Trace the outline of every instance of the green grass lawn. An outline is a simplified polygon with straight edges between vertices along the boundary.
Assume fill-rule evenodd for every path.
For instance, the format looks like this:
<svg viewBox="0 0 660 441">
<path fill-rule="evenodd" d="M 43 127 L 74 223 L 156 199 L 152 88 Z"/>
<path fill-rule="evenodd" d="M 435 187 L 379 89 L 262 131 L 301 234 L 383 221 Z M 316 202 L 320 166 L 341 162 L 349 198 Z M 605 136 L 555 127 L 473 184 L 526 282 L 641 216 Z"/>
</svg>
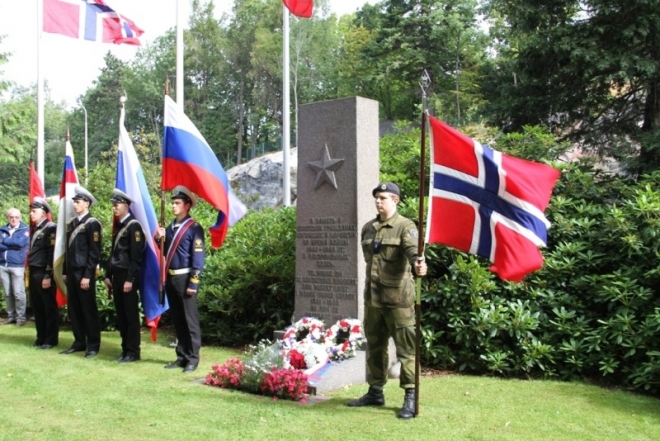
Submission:
<svg viewBox="0 0 660 441">
<path fill-rule="evenodd" d="M 204 386 L 202 381 L 213 363 L 222 362 L 237 353 L 223 348 L 203 347 L 200 368 L 192 374 L 162 368 L 176 357 L 169 345 L 172 337 L 160 333 L 158 343 L 150 342 L 148 333 L 143 333 L 142 362 L 118 365 L 114 360 L 120 352 L 118 333 L 103 333 L 100 355 L 91 359 L 84 359 L 81 353 L 61 356 L 58 352 L 70 346 L 73 337 L 68 329 L 61 330 L 59 348 L 45 351 L 31 347 L 35 336 L 32 322 L 21 328 L 11 325 L 0 327 L 0 440 L 308 440 L 587 440 L 660 440 L 660 399 L 578 383 L 507 380 L 457 375 L 422 378 L 419 417 L 409 421 L 396 420 L 395 414 L 402 402 L 402 392 L 394 382 L 385 389 L 386 406 L 379 408 L 347 408 L 345 402 L 366 392 L 366 385 L 351 386 L 303 404 Z"/>
</svg>

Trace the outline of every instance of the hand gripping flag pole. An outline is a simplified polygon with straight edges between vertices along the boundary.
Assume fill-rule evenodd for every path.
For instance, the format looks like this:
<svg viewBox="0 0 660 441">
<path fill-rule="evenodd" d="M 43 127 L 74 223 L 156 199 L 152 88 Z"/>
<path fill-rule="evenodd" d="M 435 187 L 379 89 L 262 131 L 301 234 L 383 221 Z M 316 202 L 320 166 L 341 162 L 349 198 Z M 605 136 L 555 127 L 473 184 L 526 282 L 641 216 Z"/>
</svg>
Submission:
<svg viewBox="0 0 660 441">
<path fill-rule="evenodd" d="M 426 121 L 427 119 L 427 92 L 431 85 L 431 80 L 428 73 L 425 69 L 419 84 L 422 92 L 422 111 L 421 132 L 419 190 L 418 251 L 418 261 L 424 261 L 424 254 L 424 212 L 425 182 L 424 184 L 425 168 Z M 416 325 L 415 360 L 415 416 L 419 415 L 420 376 L 421 370 L 420 360 L 421 350 L 421 276 L 416 277 L 415 321 Z"/>
</svg>

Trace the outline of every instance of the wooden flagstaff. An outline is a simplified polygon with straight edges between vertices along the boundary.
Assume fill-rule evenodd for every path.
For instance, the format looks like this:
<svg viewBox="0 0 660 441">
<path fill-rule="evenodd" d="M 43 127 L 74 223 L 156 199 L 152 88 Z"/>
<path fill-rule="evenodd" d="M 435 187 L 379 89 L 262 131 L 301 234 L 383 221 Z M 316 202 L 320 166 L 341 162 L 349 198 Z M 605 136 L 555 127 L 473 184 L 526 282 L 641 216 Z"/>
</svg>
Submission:
<svg viewBox="0 0 660 441">
<path fill-rule="evenodd" d="M 165 276 L 165 257 L 164 253 L 165 241 L 162 237 L 159 244 L 160 250 L 160 260 L 159 258 L 160 268 L 159 299 L 161 305 L 165 305 L 165 294 L 164 290 Z M 160 227 L 165 228 L 165 191 L 163 190 L 161 184 L 161 189 L 160 194 L 161 198 L 160 211 Z M 165 82 L 165 96 L 169 95 L 169 80 L 166 75 Z M 163 153 L 161 150 L 161 181 L 162 179 Z"/>
<path fill-rule="evenodd" d="M 425 70 L 420 82 L 422 93 L 422 110 L 421 133 L 420 160 L 419 187 L 418 230 L 418 260 L 423 262 L 425 245 L 424 240 L 424 208 L 425 186 L 425 165 L 427 106 L 427 91 L 431 83 L 429 73 Z M 421 350 L 421 277 L 417 275 L 416 280 L 415 319 L 416 340 L 415 347 L 415 416 L 419 416 L 420 377 L 421 371 L 421 364 L 420 360 Z"/>
</svg>

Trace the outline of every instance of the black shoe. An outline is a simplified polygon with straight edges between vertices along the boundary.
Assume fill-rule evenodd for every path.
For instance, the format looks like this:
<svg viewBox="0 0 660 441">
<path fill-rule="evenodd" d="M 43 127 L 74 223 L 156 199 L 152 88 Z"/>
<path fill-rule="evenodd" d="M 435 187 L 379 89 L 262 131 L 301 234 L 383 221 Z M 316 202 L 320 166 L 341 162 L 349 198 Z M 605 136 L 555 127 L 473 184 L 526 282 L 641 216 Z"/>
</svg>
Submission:
<svg viewBox="0 0 660 441">
<path fill-rule="evenodd" d="M 123 360 L 126 355 L 126 354 L 122 352 L 119 356 L 119 357 L 116 358 L 115 361 L 120 362 Z"/>
<path fill-rule="evenodd" d="M 189 373 L 194 371 L 197 369 L 197 365 L 195 364 L 187 364 L 183 370 L 183 373 Z"/>
<path fill-rule="evenodd" d="M 126 355 L 118 362 L 121 363 L 129 363 L 134 362 L 140 360 L 140 356 Z"/>
<path fill-rule="evenodd" d="M 68 355 L 69 354 L 76 352 L 81 352 L 85 350 L 83 349 L 77 349 L 72 347 L 60 352 L 60 354 Z"/>
<path fill-rule="evenodd" d="M 40 346 L 39 349 L 46 350 L 50 349 L 54 347 L 54 345 L 46 344 L 44 344 Z"/>
<path fill-rule="evenodd" d="M 177 360 L 164 366 L 165 369 L 173 369 L 182 367 L 186 366 L 186 363 L 181 360 Z"/>
<path fill-rule="evenodd" d="M 415 389 L 411 388 L 405 390 L 404 401 L 402 409 L 398 412 L 397 417 L 403 419 L 412 419 L 415 415 Z"/>
<path fill-rule="evenodd" d="M 86 358 L 90 358 L 96 356 L 98 353 L 98 351 L 87 351 L 84 357 Z"/>
<path fill-rule="evenodd" d="M 37 347 L 39 347 L 43 345 L 45 343 L 36 341 L 32 344 L 32 346 Z"/>
<path fill-rule="evenodd" d="M 360 398 L 355 400 L 349 401 L 346 406 L 352 407 L 373 406 L 383 406 L 385 403 L 383 391 L 369 386 L 368 392 Z"/>
</svg>

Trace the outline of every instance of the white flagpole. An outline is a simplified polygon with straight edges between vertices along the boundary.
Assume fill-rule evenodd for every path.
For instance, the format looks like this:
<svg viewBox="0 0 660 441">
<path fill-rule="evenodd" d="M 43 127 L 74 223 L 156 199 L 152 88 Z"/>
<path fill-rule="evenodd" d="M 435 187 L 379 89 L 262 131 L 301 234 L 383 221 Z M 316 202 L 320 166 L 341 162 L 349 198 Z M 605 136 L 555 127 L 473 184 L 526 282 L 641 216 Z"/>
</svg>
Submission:
<svg viewBox="0 0 660 441">
<path fill-rule="evenodd" d="M 291 205 L 290 194 L 290 167 L 289 163 L 290 135 L 290 89 L 289 72 L 290 68 L 289 53 L 289 9 L 283 4 L 283 82 L 282 129 L 283 172 L 283 206 L 287 207 Z"/>
<path fill-rule="evenodd" d="M 176 42 L 176 101 L 181 111 L 184 111 L 184 84 L 183 77 L 184 73 L 183 60 L 183 9 L 181 4 L 181 0 L 177 0 L 177 19 Z"/>
<path fill-rule="evenodd" d="M 44 142 L 44 126 L 44 84 L 41 66 L 42 59 L 41 54 L 41 39 L 43 24 L 43 2 L 39 0 L 37 2 L 37 91 L 37 105 L 38 109 L 37 116 L 37 173 L 43 184 L 45 191 Z"/>
</svg>

